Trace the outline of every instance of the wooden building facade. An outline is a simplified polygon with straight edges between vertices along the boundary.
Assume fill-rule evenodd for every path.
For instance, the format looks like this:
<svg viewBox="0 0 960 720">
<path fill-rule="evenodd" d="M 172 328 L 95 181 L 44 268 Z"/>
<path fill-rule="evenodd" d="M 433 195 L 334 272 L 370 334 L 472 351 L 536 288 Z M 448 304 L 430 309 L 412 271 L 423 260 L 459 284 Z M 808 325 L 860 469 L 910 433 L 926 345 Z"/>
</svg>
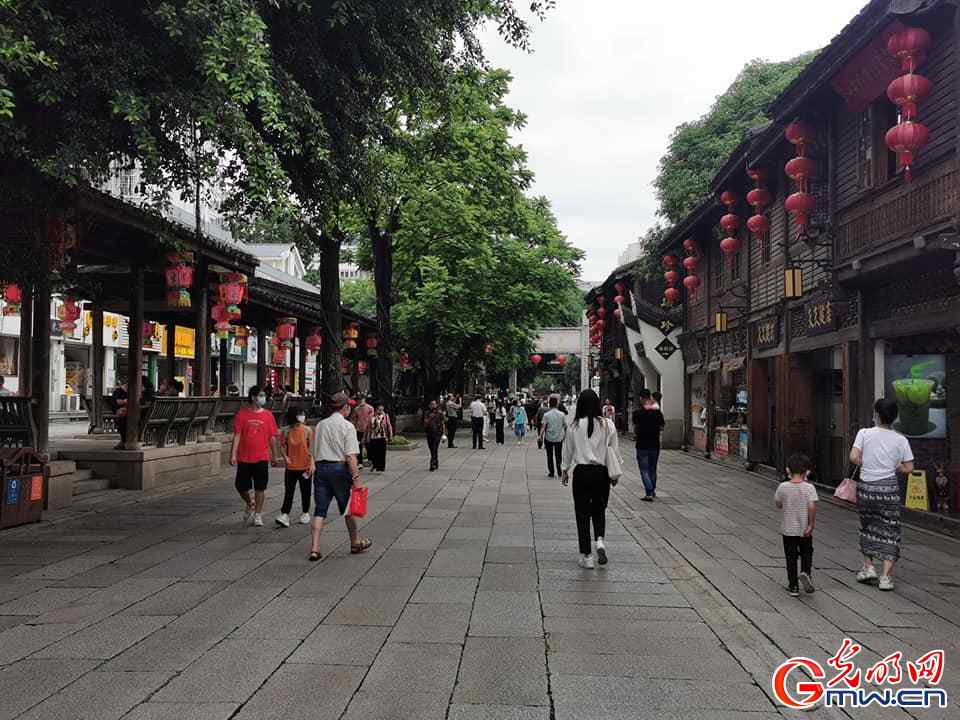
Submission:
<svg viewBox="0 0 960 720">
<path fill-rule="evenodd" d="M 920 470 L 926 471 L 931 506 L 949 497 L 951 509 L 960 499 L 960 423 L 960 197 L 958 107 L 960 96 L 960 10 L 954 1 L 895 2 L 877 0 L 868 4 L 771 105 L 769 125 L 751 131 L 714 178 L 711 196 L 672 230 L 662 249 L 679 260 L 692 252 L 698 259 L 699 289 L 683 292 L 681 349 L 685 365 L 685 438 L 689 448 L 781 469 L 790 453 L 803 451 L 813 459 L 818 481 L 834 485 L 847 473 L 846 456 L 858 429 L 872 425 L 872 405 L 879 396 L 897 399 L 902 415 L 896 427 L 909 437 Z M 900 156 L 888 149 L 884 135 L 903 118 L 885 90 L 905 70 L 888 51 L 889 38 L 909 28 L 925 29 L 930 44 L 916 59 L 915 71 L 930 81 L 930 93 L 919 103 L 916 119 L 929 129 L 929 140 L 911 165 L 912 182 L 907 181 Z M 783 204 L 798 187 L 783 169 L 799 150 L 785 135 L 798 120 L 809 135 L 801 154 L 815 161 L 817 169 L 805 188 L 816 204 L 803 228 Z M 747 231 L 746 220 L 757 211 L 744 200 L 756 183 L 758 168 L 771 201 L 763 210 L 770 227 L 762 241 Z M 721 217 L 729 213 L 740 216 L 736 232 L 720 230 Z M 740 240 L 737 252 L 723 252 L 719 244 L 727 233 Z M 724 192 L 732 203 L 725 209 L 719 201 Z"/>
</svg>

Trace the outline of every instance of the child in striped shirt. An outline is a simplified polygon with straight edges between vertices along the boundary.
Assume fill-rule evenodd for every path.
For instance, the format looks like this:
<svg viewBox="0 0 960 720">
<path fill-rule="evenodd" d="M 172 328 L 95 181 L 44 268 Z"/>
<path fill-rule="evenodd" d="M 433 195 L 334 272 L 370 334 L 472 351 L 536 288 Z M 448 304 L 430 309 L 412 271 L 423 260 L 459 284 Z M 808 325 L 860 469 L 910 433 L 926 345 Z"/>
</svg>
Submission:
<svg viewBox="0 0 960 720">
<path fill-rule="evenodd" d="M 800 585 L 808 594 L 815 591 L 811 580 L 813 549 L 812 537 L 815 524 L 817 495 L 816 489 L 807 479 L 810 473 L 811 462 L 807 456 L 798 452 L 789 458 L 787 464 L 790 480 L 781 483 L 776 490 L 774 497 L 777 507 L 781 509 L 781 527 L 788 580 L 788 589 L 791 596 L 798 597 L 800 593 Z M 800 571 L 798 576 L 797 560 L 800 559 Z"/>
</svg>

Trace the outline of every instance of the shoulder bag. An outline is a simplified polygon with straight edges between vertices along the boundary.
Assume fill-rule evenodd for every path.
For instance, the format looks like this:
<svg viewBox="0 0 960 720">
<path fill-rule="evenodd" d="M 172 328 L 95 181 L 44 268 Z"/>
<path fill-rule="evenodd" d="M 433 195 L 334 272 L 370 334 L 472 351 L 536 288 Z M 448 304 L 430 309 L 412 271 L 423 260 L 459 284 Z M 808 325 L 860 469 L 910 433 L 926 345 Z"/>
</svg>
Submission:
<svg viewBox="0 0 960 720">
<path fill-rule="evenodd" d="M 603 421 L 605 432 L 605 465 L 611 485 L 616 485 L 622 475 L 622 462 L 616 449 L 610 445 L 609 430 L 606 418 Z"/>
<path fill-rule="evenodd" d="M 857 500 L 857 491 L 858 479 L 863 460 L 863 455 L 866 445 L 866 435 L 864 432 L 863 447 L 861 450 L 861 465 L 857 465 L 849 476 L 844 478 L 835 490 L 834 497 L 849 503 L 856 504 Z"/>
</svg>

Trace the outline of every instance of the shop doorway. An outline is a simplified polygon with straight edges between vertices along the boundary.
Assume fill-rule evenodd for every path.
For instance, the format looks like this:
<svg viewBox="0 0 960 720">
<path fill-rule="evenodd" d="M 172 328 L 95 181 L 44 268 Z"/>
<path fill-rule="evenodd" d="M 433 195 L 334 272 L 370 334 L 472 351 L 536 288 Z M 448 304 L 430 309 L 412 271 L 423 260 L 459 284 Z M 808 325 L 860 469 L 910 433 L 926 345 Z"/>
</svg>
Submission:
<svg viewBox="0 0 960 720">
<path fill-rule="evenodd" d="M 781 467 L 782 463 L 779 453 L 780 446 L 777 428 L 777 358 L 754 359 L 750 365 L 749 383 L 748 388 L 750 435 L 749 462 L 775 467 Z"/>
<path fill-rule="evenodd" d="M 813 459 L 816 469 L 816 481 L 833 486 L 838 484 L 845 472 L 843 424 L 844 402 L 844 375 L 842 351 L 840 347 L 832 347 L 810 353 L 814 375 L 813 396 L 814 436 Z"/>
</svg>

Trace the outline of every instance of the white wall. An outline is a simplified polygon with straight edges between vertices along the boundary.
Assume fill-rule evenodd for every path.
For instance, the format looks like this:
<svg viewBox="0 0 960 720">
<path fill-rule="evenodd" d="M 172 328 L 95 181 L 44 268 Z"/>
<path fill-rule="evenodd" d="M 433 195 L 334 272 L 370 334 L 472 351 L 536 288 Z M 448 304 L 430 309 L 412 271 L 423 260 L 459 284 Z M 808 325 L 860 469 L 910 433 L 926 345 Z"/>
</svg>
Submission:
<svg viewBox="0 0 960 720">
<path fill-rule="evenodd" d="M 679 447 L 682 438 L 684 411 L 683 403 L 684 373 L 682 354 L 679 349 L 671 355 L 669 359 L 664 359 L 654 348 L 662 342 L 664 336 L 659 328 L 640 321 L 640 332 L 626 328 L 631 360 L 644 376 L 646 386 L 652 390 L 658 389 L 663 395 L 661 406 L 666 422 L 663 438 L 664 447 Z M 667 337 L 675 345 L 679 346 L 678 339 L 681 330 L 677 328 Z M 644 355 L 640 356 L 635 349 L 638 342 L 643 342 Z"/>
</svg>

